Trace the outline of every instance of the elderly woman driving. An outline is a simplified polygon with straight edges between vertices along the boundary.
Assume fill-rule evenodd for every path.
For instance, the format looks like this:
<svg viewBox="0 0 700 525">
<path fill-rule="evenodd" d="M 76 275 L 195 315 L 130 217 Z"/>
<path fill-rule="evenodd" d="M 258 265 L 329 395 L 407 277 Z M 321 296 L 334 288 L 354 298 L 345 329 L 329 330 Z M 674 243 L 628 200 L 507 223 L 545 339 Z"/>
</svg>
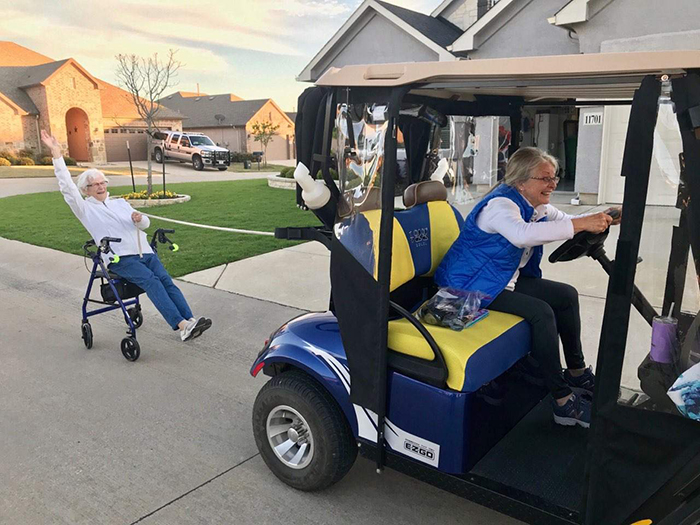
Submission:
<svg viewBox="0 0 700 525">
<path fill-rule="evenodd" d="M 585 363 L 581 343 L 581 324 L 577 289 L 569 285 L 544 279 L 540 267 L 544 243 L 567 240 L 580 231 L 599 233 L 620 221 L 605 213 L 576 216 L 568 215 L 549 204 L 550 197 L 560 179 L 556 175 L 559 165 L 555 158 L 536 148 L 522 147 L 512 156 L 507 165 L 505 179 L 481 200 L 468 216 L 458 238 L 445 256 L 435 274 L 437 285 L 484 292 L 492 299 L 487 308 L 524 317 L 532 327 L 532 354 L 538 363 L 552 397 L 555 422 L 566 426 L 579 425 L 587 428 L 590 424 L 591 410 L 590 398 L 581 394 L 587 392 L 591 397 L 596 379 L 592 371 Z M 562 371 L 559 350 L 560 337 L 568 369 Z"/>
<path fill-rule="evenodd" d="M 179 330 L 182 342 L 199 336 L 212 325 L 211 320 L 204 317 L 194 318 L 190 308 L 182 293 L 173 281 L 148 243 L 144 231 L 150 224 L 149 218 L 133 209 L 125 199 L 111 199 L 107 190 L 108 181 L 100 170 L 90 169 L 82 173 L 74 185 L 62 155 L 60 143 L 43 129 L 41 133 L 42 140 L 52 153 L 55 174 L 65 201 L 96 243 L 106 236 L 121 238 L 121 242 L 112 244 L 112 249 L 119 257 L 119 261 L 110 263 L 109 270 L 126 280 L 141 287 L 173 330 Z"/>
</svg>

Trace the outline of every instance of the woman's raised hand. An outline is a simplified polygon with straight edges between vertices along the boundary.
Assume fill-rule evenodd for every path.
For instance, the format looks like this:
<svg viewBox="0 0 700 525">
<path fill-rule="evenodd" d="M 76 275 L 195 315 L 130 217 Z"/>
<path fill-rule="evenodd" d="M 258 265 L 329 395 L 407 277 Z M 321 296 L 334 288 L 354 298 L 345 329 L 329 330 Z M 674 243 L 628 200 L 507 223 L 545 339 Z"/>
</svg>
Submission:
<svg viewBox="0 0 700 525">
<path fill-rule="evenodd" d="M 51 151 L 53 158 L 59 159 L 62 156 L 60 144 L 57 139 L 42 129 L 41 132 L 41 140 L 47 147 Z"/>
<path fill-rule="evenodd" d="M 589 215 L 572 219 L 572 223 L 574 227 L 574 233 L 577 233 L 581 231 L 588 231 L 594 233 L 602 233 L 608 228 L 613 221 L 613 218 L 607 213 L 602 212 L 591 215 Z"/>
</svg>

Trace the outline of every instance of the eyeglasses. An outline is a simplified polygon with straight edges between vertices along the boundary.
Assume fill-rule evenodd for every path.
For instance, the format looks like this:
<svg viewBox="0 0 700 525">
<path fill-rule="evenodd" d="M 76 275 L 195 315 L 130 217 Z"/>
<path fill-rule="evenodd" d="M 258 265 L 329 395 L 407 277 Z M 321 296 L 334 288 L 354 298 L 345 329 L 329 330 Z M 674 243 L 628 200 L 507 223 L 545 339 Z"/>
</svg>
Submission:
<svg viewBox="0 0 700 525">
<path fill-rule="evenodd" d="M 560 180 L 560 177 L 530 177 L 531 179 L 536 180 L 542 181 L 547 185 L 554 183 L 554 184 L 558 184 Z"/>
<path fill-rule="evenodd" d="M 105 188 L 108 184 L 108 182 L 106 181 L 101 181 L 103 182 L 99 182 L 90 184 L 87 185 L 88 189 L 89 187 L 98 186 L 105 186 Z"/>
</svg>

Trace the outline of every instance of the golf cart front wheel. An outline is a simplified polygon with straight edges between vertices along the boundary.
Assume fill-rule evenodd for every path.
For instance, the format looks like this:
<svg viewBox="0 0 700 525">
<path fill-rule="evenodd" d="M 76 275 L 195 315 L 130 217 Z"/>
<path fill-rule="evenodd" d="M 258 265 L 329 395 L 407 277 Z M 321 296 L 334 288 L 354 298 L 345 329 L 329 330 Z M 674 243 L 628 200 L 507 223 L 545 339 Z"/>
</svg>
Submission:
<svg viewBox="0 0 700 525">
<path fill-rule="evenodd" d="M 343 478 L 353 465 L 357 455 L 357 446 L 348 422 L 337 403 L 321 384 L 305 373 L 298 371 L 289 371 L 272 378 L 259 392 L 253 407 L 253 430 L 256 443 L 263 459 L 272 472 L 285 483 L 299 490 L 312 491 L 327 488 Z"/>
<path fill-rule="evenodd" d="M 90 323 L 86 321 L 82 323 L 81 330 L 82 334 L 82 338 L 87 349 L 91 349 L 93 345 L 93 335 Z"/>
<path fill-rule="evenodd" d="M 140 354 L 140 347 L 138 343 L 135 338 L 131 337 L 127 337 L 121 340 L 121 350 L 123 355 L 127 360 L 131 361 L 135 361 L 139 358 Z"/>
</svg>

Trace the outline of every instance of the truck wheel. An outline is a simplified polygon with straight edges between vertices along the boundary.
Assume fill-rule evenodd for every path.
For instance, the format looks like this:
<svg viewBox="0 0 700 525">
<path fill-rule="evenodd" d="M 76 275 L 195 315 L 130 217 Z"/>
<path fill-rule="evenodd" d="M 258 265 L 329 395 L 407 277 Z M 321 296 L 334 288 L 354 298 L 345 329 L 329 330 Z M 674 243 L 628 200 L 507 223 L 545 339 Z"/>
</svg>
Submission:
<svg viewBox="0 0 700 525">
<path fill-rule="evenodd" d="M 259 392 L 253 407 L 253 430 L 256 443 L 263 459 L 272 472 L 283 482 L 299 490 L 312 491 L 327 488 L 343 478 L 353 465 L 357 455 L 357 446 L 349 425 L 340 407 L 323 386 L 303 372 L 293 370 L 273 377 Z"/>
<path fill-rule="evenodd" d="M 204 167 L 203 161 L 199 155 L 194 155 L 192 159 L 193 167 L 196 171 L 202 171 Z"/>
<path fill-rule="evenodd" d="M 156 148 L 155 153 L 155 159 L 157 163 L 163 163 L 163 153 L 161 149 L 160 148 Z"/>
<path fill-rule="evenodd" d="M 221 166 L 217 168 L 219 171 L 226 171 L 228 168 L 224 166 Z"/>
</svg>

